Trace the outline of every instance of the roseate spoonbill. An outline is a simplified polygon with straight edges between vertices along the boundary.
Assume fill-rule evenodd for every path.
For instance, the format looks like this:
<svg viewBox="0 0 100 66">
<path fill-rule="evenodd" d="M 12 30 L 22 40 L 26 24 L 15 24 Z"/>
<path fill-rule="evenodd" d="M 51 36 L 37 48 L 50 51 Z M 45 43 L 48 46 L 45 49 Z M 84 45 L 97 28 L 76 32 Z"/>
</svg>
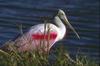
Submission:
<svg viewBox="0 0 100 66">
<path fill-rule="evenodd" d="M 78 38 L 80 38 L 78 34 L 75 30 L 71 25 L 68 20 L 63 10 L 59 9 L 58 13 L 57 14 L 54 18 L 54 22 L 57 23 L 55 25 L 51 23 L 41 24 L 36 25 L 31 27 L 30 30 L 23 35 L 17 39 L 16 39 L 15 43 L 16 41 L 15 45 L 18 49 L 20 52 L 34 50 L 39 49 L 37 50 L 42 50 L 46 51 L 50 50 L 50 49 L 54 44 L 56 42 L 62 39 L 63 39 L 63 38 L 66 33 L 66 27 L 63 22 L 65 22 L 67 26 L 69 26 L 70 29 L 75 33 Z"/>
</svg>

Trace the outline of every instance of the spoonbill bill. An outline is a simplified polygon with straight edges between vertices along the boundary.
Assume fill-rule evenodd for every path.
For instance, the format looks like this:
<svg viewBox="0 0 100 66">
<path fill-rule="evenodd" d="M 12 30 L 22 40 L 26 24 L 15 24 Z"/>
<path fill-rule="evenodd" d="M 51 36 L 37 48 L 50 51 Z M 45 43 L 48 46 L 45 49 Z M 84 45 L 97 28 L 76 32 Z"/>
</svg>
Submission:
<svg viewBox="0 0 100 66">
<path fill-rule="evenodd" d="M 45 25 L 45 23 L 32 26 L 29 31 L 24 34 L 20 37 L 15 40 L 16 43 L 15 44 L 16 48 L 17 46 L 18 51 L 22 52 L 25 51 L 38 50 L 42 51 L 40 50 L 45 51 L 51 50 L 50 49 L 55 43 L 56 42 L 62 39 L 63 39 L 64 35 L 65 37 L 66 31 L 66 27 L 67 26 L 75 33 L 78 38 L 80 38 L 78 34 L 69 22 L 64 11 L 60 9 L 59 8 L 57 15 L 55 16 L 53 21 L 55 22 L 55 25 L 51 23 L 46 23 Z M 66 24 L 66 26 L 64 25 Z"/>
</svg>

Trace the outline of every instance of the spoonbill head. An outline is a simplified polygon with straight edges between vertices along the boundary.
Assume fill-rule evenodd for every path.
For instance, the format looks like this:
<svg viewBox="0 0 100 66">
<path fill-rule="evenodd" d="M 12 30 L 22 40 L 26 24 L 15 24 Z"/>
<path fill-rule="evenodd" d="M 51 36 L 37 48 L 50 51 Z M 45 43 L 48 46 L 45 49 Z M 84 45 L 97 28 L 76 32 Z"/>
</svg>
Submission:
<svg viewBox="0 0 100 66">
<path fill-rule="evenodd" d="M 80 39 L 79 35 L 78 34 L 75 30 L 71 25 L 68 20 L 64 11 L 60 9 L 59 10 L 57 16 L 59 16 L 59 17 L 62 21 L 66 23 L 66 25 L 68 25 L 70 29 L 74 32 L 79 39 Z"/>
</svg>

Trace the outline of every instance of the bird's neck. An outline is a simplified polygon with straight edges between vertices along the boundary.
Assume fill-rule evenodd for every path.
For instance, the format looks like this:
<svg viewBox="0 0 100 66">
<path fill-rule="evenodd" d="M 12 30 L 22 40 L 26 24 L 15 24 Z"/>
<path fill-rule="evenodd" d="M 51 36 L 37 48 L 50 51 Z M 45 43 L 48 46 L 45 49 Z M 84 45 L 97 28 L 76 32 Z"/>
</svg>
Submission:
<svg viewBox="0 0 100 66">
<path fill-rule="evenodd" d="M 55 22 L 59 29 L 60 38 L 61 40 L 64 36 L 66 32 L 66 28 L 64 24 L 58 16 L 55 17 Z"/>
</svg>

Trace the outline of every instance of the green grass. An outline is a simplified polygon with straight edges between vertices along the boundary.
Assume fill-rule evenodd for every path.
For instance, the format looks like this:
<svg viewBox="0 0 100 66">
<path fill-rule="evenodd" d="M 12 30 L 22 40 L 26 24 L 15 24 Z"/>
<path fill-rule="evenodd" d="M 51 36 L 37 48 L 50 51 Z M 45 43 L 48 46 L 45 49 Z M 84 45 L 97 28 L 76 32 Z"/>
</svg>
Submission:
<svg viewBox="0 0 100 66">
<path fill-rule="evenodd" d="M 10 51 L 6 51 L 0 50 L 0 66 L 99 66 L 99 65 L 95 63 L 96 62 L 90 60 L 90 59 L 85 56 L 80 55 L 76 55 L 74 59 L 71 58 L 69 54 L 63 46 L 58 47 L 58 49 L 56 46 L 55 50 L 50 49 L 52 50 L 48 52 L 41 52 L 35 51 L 27 52 L 23 52 L 19 53 L 15 48 L 14 46 L 8 46 L 14 50 Z"/>
</svg>

